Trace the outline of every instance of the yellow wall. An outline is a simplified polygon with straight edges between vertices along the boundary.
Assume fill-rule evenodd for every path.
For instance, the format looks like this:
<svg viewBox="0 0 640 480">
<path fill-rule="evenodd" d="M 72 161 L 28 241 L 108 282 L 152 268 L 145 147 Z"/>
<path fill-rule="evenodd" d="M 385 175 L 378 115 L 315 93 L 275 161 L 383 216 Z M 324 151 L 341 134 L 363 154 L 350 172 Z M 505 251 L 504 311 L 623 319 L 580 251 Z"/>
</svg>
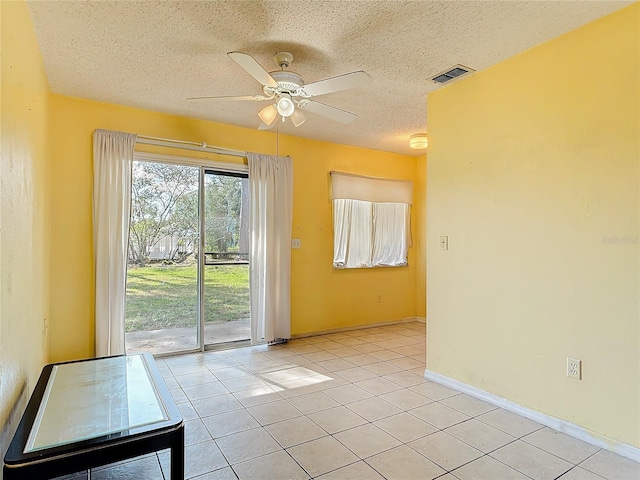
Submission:
<svg viewBox="0 0 640 480">
<path fill-rule="evenodd" d="M 1 48 L 2 80 L 1 84 L 0 147 L 0 419 L 0 457 L 4 454 L 22 413 L 26 400 L 33 389 L 41 368 L 48 359 L 48 337 L 43 333 L 44 320 L 48 315 L 48 215 L 47 199 L 49 190 L 48 183 L 47 132 L 48 86 L 27 7 L 24 2 L 0 2 Z"/>
<path fill-rule="evenodd" d="M 427 156 L 425 155 L 416 158 L 416 178 L 414 194 L 414 207 L 416 219 L 416 223 L 413 229 L 413 243 L 416 253 L 416 316 L 426 320 L 426 266 L 427 226 L 426 217 L 427 213 L 426 209 L 427 189 Z"/>
<path fill-rule="evenodd" d="M 161 137 L 200 141 L 227 148 L 275 154 L 275 134 L 125 107 L 51 94 L 51 153 L 55 167 L 52 171 L 52 212 L 51 357 L 53 361 L 93 356 L 94 350 L 94 315 L 92 231 L 92 131 L 101 128 Z M 331 205 L 328 194 L 329 172 L 333 170 L 416 181 L 416 157 L 407 156 L 314 141 L 280 135 L 279 155 L 290 155 L 294 163 L 294 192 L 293 237 L 302 239 L 302 249 L 292 251 L 292 335 L 412 317 L 416 316 L 416 247 L 410 248 L 408 268 L 336 271 L 332 270 L 332 228 Z M 187 156 L 189 151 L 171 150 L 171 154 Z M 412 219 L 413 226 L 419 224 L 414 212 Z M 382 295 L 382 303 L 377 302 L 377 294 Z"/>
<path fill-rule="evenodd" d="M 428 170 L 428 307 L 427 368 L 542 412 L 576 423 L 607 439 L 640 447 L 640 420 L 639 201 L 640 146 L 639 43 L 640 7 L 638 3 L 431 94 L 428 103 L 430 143 Z M 565 377 L 567 356 L 583 360 L 583 381 Z M 438 237 L 449 235 L 449 252 L 439 252 Z"/>
</svg>

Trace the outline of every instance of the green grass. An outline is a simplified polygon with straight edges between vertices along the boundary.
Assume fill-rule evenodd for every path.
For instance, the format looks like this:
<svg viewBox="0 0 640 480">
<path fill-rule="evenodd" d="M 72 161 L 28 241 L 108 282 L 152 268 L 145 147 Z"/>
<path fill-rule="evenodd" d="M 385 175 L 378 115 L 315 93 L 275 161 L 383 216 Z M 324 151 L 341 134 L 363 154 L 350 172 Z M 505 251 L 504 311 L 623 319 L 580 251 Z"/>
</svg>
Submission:
<svg viewBox="0 0 640 480">
<path fill-rule="evenodd" d="M 197 278 L 195 265 L 155 265 L 142 267 L 129 266 L 127 280 L 125 327 L 127 332 L 186 327 L 195 327 L 197 311 Z M 205 266 L 205 322 L 224 322 L 249 317 L 249 289 L 248 266 Z"/>
</svg>

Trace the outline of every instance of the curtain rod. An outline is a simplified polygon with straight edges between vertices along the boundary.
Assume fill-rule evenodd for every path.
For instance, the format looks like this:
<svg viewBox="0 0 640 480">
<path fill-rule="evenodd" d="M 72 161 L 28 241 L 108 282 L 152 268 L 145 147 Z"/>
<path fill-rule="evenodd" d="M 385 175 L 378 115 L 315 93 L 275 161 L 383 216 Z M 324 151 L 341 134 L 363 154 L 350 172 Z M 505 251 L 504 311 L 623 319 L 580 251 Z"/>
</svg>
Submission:
<svg viewBox="0 0 640 480">
<path fill-rule="evenodd" d="M 225 155 L 243 157 L 247 157 L 247 153 L 242 151 L 227 149 L 208 145 L 204 142 L 195 142 L 178 140 L 138 135 L 136 141 L 136 143 L 146 144 L 158 146 L 162 146 L 172 148 L 193 150 Z"/>
</svg>

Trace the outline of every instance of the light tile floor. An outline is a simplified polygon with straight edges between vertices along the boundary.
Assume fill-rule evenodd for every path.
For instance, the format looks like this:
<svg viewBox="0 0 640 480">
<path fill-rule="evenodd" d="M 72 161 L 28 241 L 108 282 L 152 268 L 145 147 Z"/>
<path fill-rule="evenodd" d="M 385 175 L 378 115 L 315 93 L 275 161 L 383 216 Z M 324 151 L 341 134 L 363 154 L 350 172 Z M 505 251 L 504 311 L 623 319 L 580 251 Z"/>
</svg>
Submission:
<svg viewBox="0 0 640 480">
<path fill-rule="evenodd" d="M 444 386 L 424 379 L 425 357 L 425 325 L 417 322 L 297 339 L 284 345 L 251 347 L 158 359 L 157 363 L 186 421 L 185 477 L 200 480 L 225 479 L 316 479 L 483 480 L 519 479 L 608 480 L 640 479 L 640 465 Z M 121 479 L 154 480 L 168 479 L 169 453 L 164 451 L 91 471 L 91 480 Z M 86 473 L 66 478 L 88 478 Z"/>
</svg>

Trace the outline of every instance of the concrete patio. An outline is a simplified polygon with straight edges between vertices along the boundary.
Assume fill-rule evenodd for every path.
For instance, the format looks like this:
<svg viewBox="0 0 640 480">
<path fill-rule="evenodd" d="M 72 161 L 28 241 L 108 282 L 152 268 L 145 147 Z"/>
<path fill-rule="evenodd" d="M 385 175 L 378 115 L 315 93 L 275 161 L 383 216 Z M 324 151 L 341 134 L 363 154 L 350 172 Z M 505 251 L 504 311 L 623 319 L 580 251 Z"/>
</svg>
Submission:
<svg viewBox="0 0 640 480">
<path fill-rule="evenodd" d="M 125 334 L 126 344 L 126 350 L 128 354 L 146 352 L 156 355 L 196 349 L 198 347 L 195 327 L 191 328 L 177 328 L 148 331 L 129 332 Z M 205 323 L 205 345 L 246 340 L 250 339 L 250 318 L 218 323 Z"/>
</svg>

